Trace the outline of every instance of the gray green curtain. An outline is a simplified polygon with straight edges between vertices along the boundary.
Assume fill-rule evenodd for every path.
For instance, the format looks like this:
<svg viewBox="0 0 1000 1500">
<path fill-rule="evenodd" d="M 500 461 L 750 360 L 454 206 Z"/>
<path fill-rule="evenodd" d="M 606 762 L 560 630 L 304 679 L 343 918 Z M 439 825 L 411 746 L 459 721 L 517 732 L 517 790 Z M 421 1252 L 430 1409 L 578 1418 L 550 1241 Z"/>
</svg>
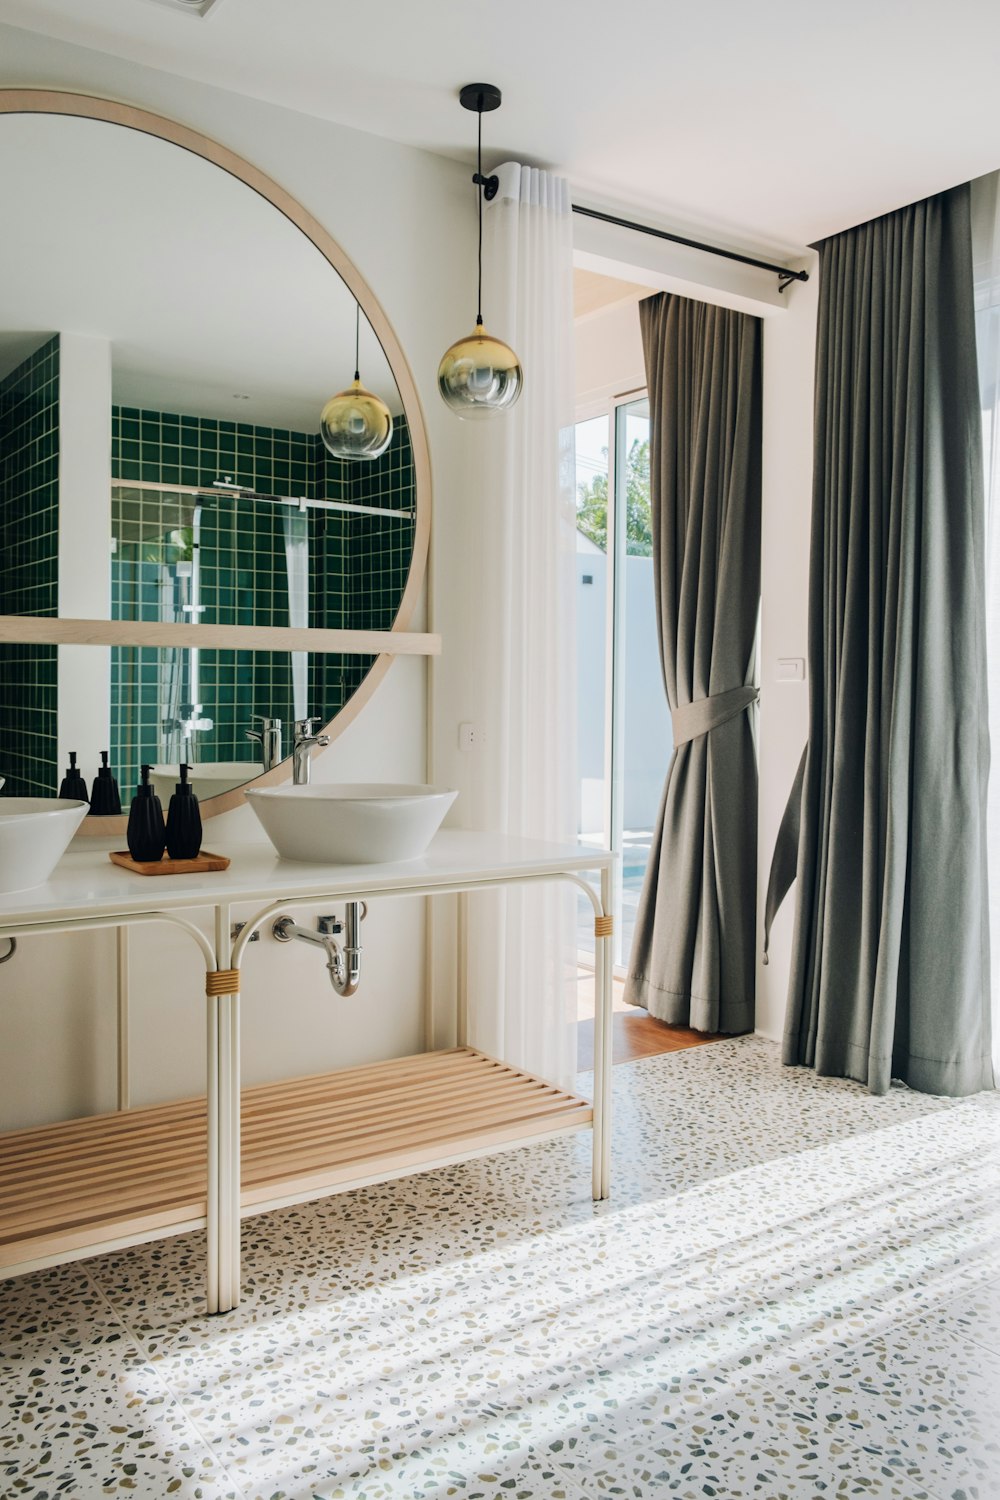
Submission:
<svg viewBox="0 0 1000 1500">
<path fill-rule="evenodd" d="M 754 1022 L 754 922 L 756 879 L 757 768 L 752 713 L 756 698 L 754 652 L 760 589 L 761 438 L 761 340 L 759 319 L 662 293 L 639 304 L 651 417 L 650 460 L 654 578 L 660 651 L 674 744 L 637 917 L 625 998 L 660 1019 L 706 1031 L 743 1032 Z"/>
<path fill-rule="evenodd" d="M 968 188 L 962 186 L 836 236 L 821 245 L 809 615 L 809 741 L 776 850 L 768 899 L 768 929 L 787 883 L 797 875 L 797 898 L 784 1061 L 866 1083 L 872 1093 L 884 1093 L 894 1076 L 922 1091 L 959 1096 L 991 1085 L 985 807 L 989 754 L 985 668 L 984 513 Z"/>
</svg>

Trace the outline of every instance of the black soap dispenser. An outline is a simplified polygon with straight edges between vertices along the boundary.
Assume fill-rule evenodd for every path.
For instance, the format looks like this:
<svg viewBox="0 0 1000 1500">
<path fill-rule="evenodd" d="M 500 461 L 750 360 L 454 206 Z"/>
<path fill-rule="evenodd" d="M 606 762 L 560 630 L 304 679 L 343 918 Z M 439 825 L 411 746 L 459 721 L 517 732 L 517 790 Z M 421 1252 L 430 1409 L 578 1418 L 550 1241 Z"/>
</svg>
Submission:
<svg viewBox="0 0 1000 1500">
<path fill-rule="evenodd" d="M 179 768 L 181 778 L 170 801 L 166 827 L 166 845 L 169 858 L 177 860 L 195 858 L 201 850 L 202 824 L 198 801 L 187 779 L 190 768 L 187 764 L 181 764 Z"/>
<path fill-rule="evenodd" d="M 101 752 L 102 764 L 92 786 L 90 814 L 99 816 L 120 815 L 122 810 L 120 795 L 117 780 L 113 777 L 109 764 L 109 752 Z"/>
<path fill-rule="evenodd" d="M 160 861 L 166 844 L 166 834 L 161 803 L 149 781 L 151 766 L 144 763 L 141 768 L 142 779 L 131 804 L 127 832 L 127 840 L 129 852 L 135 862 L 143 863 Z"/>
<path fill-rule="evenodd" d="M 77 765 L 77 752 L 71 751 L 69 755 L 69 765 L 60 786 L 58 795 L 60 799 L 68 799 L 89 802 L 89 798 L 86 783 Z"/>
</svg>

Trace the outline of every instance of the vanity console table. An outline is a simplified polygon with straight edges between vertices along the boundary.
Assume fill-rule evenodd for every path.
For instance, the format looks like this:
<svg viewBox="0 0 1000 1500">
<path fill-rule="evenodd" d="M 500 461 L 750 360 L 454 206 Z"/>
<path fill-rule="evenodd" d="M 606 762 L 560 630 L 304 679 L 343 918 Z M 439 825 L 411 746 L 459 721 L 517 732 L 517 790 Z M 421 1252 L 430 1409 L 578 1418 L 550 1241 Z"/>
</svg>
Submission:
<svg viewBox="0 0 1000 1500">
<path fill-rule="evenodd" d="M 603 851 L 462 831 L 439 832 L 424 858 L 402 864 L 330 867 L 283 863 L 267 845 L 234 848 L 228 872 L 151 881 L 111 865 L 104 851 L 69 852 L 45 887 L 1 898 L 0 938 L 168 922 L 197 944 L 205 960 L 208 1039 L 206 1097 L 147 1108 L 131 1109 L 0 1135 L 0 1277 L 207 1226 L 207 1301 L 209 1312 L 231 1311 L 240 1301 L 240 1218 L 582 1129 L 593 1128 L 592 1196 L 602 1200 L 609 1189 L 612 968 L 611 872 L 614 855 Z M 435 896 L 557 881 L 570 881 L 586 894 L 594 909 L 596 964 L 594 1091 L 591 1102 L 466 1045 L 460 1016 L 459 1047 L 240 1090 L 240 976 L 252 935 L 296 904 L 406 896 Z M 231 909 L 251 901 L 262 905 L 233 939 Z M 215 936 L 209 938 L 192 914 L 212 910 Z M 584 876 L 600 871 L 599 892 Z"/>
</svg>

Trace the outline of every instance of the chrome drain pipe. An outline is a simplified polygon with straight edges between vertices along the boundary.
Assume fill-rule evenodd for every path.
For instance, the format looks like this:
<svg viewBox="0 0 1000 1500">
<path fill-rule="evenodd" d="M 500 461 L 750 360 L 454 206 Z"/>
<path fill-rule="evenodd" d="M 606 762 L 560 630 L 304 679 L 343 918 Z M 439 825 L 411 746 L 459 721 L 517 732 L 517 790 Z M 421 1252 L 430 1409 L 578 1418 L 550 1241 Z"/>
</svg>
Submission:
<svg viewBox="0 0 1000 1500">
<path fill-rule="evenodd" d="M 360 940 L 360 925 L 367 913 L 367 903 L 352 901 L 346 904 L 344 921 L 334 917 L 319 917 L 316 932 L 297 924 L 291 916 L 280 917 L 272 926 L 272 935 L 280 942 L 300 940 L 322 948 L 326 955 L 331 986 L 342 997 L 352 996 L 359 988 L 362 946 Z M 344 938 L 343 946 L 335 940 L 342 934 Z"/>
</svg>

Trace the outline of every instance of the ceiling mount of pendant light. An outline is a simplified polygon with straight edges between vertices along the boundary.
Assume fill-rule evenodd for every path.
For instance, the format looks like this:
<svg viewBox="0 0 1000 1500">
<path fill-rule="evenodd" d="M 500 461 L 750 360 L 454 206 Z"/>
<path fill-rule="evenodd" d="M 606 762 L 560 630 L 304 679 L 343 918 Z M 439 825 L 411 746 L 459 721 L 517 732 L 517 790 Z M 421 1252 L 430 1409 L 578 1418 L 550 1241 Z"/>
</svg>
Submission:
<svg viewBox="0 0 1000 1500">
<path fill-rule="evenodd" d="M 518 400 L 523 384 L 523 373 L 518 357 L 508 345 L 488 334 L 482 324 L 482 226 L 483 200 L 492 201 L 499 189 L 499 178 L 495 175 L 486 178 L 482 172 L 482 114 L 499 108 L 502 98 L 500 89 L 491 84 L 475 83 L 463 86 L 459 95 L 461 106 L 478 114 L 477 170 L 472 179 L 477 188 L 479 226 L 477 316 L 474 331 L 451 346 L 442 358 L 438 372 L 439 389 L 445 403 L 461 418 L 486 417 L 509 409 Z"/>
<path fill-rule="evenodd" d="M 326 449 L 336 458 L 355 461 L 377 459 L 389 447 L 393 431 L 393 419 L 385 403 L 361 384 L 359 370 L 360 304 L 356 301 L 356 353 L 354 379 L 350 386 L 331 398 L 323 408 L 320 420 L 320 433 Z"/>
</svg>

